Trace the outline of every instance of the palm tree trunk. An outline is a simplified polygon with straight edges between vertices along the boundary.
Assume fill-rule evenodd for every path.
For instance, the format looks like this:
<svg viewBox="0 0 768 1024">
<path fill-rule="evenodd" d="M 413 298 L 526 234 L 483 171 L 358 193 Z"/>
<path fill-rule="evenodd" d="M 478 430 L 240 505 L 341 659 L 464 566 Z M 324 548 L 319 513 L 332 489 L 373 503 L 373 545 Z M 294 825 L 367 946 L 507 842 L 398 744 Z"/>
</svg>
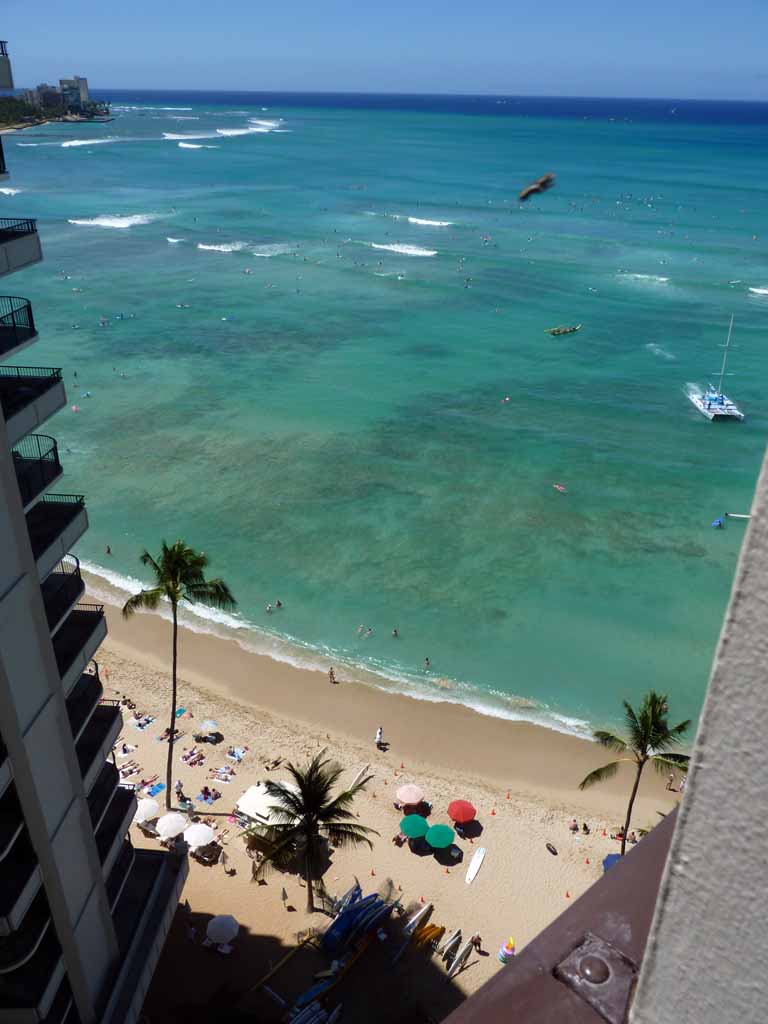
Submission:
<svg viewBox="0 0 768 1024">
<path fill-rule="evenodd" d="M 177 607 L 175 602 L 172 606 L 173 625 L 172 642 L 172 689 L 170 731 L 168 743 L 168 751 L 166 777 L 166 809 L 170 810 L 171 806 L 174 736 L 174 732 L 176 725 L 177 697 L 177 644 L 178 638 Z"/>
<path fill-rule="evenodd" d="M 633 807 L 645 762 L 639 761 L 637 767 L 637 772 L 636 777 L 630 797 L 626 817 L 621 844 L 621 856 L 624 856 Z"/>
<path fill-rule="evenodd" d="M 305 864 L 305 872 L 307 892 L 307 906 L 306 908 L 308 913 L 313 913 L 315 909 L 313 895 L 312 865 L 310 853 L 307 852 Z"/>
</svg>

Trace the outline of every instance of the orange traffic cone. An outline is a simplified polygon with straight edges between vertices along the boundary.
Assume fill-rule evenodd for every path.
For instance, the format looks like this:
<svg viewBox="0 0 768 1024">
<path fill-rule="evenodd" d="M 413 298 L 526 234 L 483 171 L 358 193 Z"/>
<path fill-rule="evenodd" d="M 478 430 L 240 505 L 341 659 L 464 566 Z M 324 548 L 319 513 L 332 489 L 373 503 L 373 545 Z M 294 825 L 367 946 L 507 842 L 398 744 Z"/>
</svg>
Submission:
<svg viewBox="0 0 768 1024">
<path fill-rule="evenodd" d="M 588 858 L 585 859 L 585 864 L 589 865 L 590 863 L 590 859 Z"/>
<path fill-rule="evenodd" d="M 375 876 L 375 871 L 373 867 L 372 866 L 370 873 L 371 876 Z"/>
<path fill-rule="evenodd" d="M 447 866 L 445 869 L 445 874 L 450 874 L 449 868 Z"/>
<path fill-rule="evenodd" d="M 422 904 L 426 903 L 425 902 L 425 900 L 423 896 L 420 896 L 419 901 Z"/>
<path fill-rule="evenodd" d="M 510 800 L 510 795 L 508 790 L 506 793 L 506 800 Z"/>
<path fill-rule="evenodd" d="M 568 891 L 566 891 L 565 897 L 566 899 L 570 899 L 571 897 L 570 892 Z"/>
<path fill-rule="evenodd" d="M 492 808 L 490 812 L 491 816 L 495 816 L 496 814 L 495 808 L 496 807 Z"/>
<path fill-rule="evenodd" d="M 400 768 L 403 769 L 405 768 L 405 766 L 403 762 L 401 760 Z"/>
</svg>

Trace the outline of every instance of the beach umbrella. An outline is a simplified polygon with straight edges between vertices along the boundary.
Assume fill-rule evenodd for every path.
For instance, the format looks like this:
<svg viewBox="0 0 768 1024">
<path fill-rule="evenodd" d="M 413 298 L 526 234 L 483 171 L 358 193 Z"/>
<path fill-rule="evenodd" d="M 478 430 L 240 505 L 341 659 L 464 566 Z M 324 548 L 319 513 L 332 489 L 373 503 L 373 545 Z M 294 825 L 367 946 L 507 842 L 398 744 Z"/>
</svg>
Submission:
<svg viewBox="0 0 768 1024">
<path fill-rule="evenodd" d="M 171 812 L 162 816 L 158 821 L 156 826 L 159 836 L 164 839 L 169 839 L 177 836 L 181 834 L 187 826 L 187 819 L 181 814 L 177 812 Z"/>
<path fill-rule="evenodd" d="M 136 823 L 144 823 L 149 821 L 158 817 L 159 811 L 159 804 L 154 800 L 146 798 L 138 801 L 137 808 L 133 821 Z"/>
<path fill-rule="evenodd" d="M 426 819 L 420 815 L 413 814 L 404 816 L 400 823 L 400 830 L 407 838 L 412 839 L 423 838 L 429 830 L 430 826 Z"/>
<path fill-rule="evenodd" d="M 184 830 L 184 838 L 191 850 L 206 846 L 212 842 L 214 838 L 214 832 L 211 827 L 202 823 L 197 823 L 191 825 Z"/>
<path fill-rule="evenodd" d="M 454 831 L 448 825 L 442 824 L 438 824 L 430 827 L 425 836 L 426 843 L 434 849 L 443 849 L 452 845 L 454 840 Z"/>
<path fill-rule="evenodd" d="M 207 926 L 206 932 L 208 939 L 217 944 L 222 944 L 231 942 L 238 934 L 240 925 L 237 920 L 231 915 L 217 915 L 210 920 Z"/>
<path fill-rule="evenodd" d="M 469 802 L 465 800 L 453 800 L 448 807 L 448 816 L 455 822 L 461 824 L 465 824 L 475 819 L 476 815 L 476 808 Z"/>
<path fill-rule="evenodd" d="M 622 859 L 620 854 L 616 853 L 612 853 L 607 855 L 603 860 L 603 865 L 604 873 L 612 867 Z"/>
<path fill-rule="evenodd" d="M 218 731 L 218 724 L 215 720 L 211 719 L 205 719 L 201 724 L 199 728 L 201 733 L 212 733 Z"/>
<path fill-rule="evenodd" d="M 396 795 L 398 801 L 405 805 L 419 805 L 424 799 L 424 793 L 421 788 L 414 784 L 405 784 L 398 788 Z"/>
</svg>

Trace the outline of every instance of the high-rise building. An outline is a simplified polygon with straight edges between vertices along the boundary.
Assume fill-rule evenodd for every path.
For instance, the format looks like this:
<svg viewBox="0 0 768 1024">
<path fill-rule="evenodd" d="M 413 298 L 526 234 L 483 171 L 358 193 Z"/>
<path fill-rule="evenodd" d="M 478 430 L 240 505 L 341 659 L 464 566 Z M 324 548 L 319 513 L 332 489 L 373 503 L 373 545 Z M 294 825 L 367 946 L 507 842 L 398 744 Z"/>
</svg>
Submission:
<svg viewBox="0 0 768 1024">
<path fill-rule="evenodd" d="M 89 95 L 87 79 L 75 75 L 72 79 L 60 79 L 59 83 L 59 87 L 64 104 L 69 108 L 80 109 L 89 102 Z"/>
<path fill-rule="evenodd" d="M 112 749 L 123 725 L 118 701 L 105 699 L 95 655 L 107 632 L 102 606 L 80 602 L 84 591 L 77 558 L 68 552 L 88 527 L 84 496 L 49 492 L 63 474 L 56 440 L 39 430 L 67 402 L 61 369 L 0 365 L 0 1020 L 5 1024 L 97 1024 L 129 1024 L 137 1019 L 188 870 L 186 856 L 155 850 L 134 850 L 127 835 L 137 802 L 133 789 L 122 785 Z M 22 269 L 43 258 L 34 220 L 2 219 L 0 223 L 0 277 Z M 30 300 L 0 294 L 0 361 L 18 354 L 38 338 Z"/>
</svg>

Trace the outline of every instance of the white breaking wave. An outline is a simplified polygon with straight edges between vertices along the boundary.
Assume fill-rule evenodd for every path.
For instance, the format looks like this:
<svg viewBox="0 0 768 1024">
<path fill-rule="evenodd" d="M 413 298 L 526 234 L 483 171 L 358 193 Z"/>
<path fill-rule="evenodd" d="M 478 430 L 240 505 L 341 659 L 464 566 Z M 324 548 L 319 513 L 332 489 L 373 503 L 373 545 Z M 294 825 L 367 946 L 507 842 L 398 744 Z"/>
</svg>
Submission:
<svg viewBox="0 0 768 1024">
<path fill-rule="evenodd" d="M 113 106 L 113 110 L 120 111 L 143 111 L 148 110 L 171 111 L 190 111 L 194 108 L 188 107 L 147 106 L 143 105 L 138 106 L 134 105 L 122 105 L 118 106 Z"/>
<path fill-rule="evenodd" d="M 200 120 L 200 116 L 190 115 L 180 115 L 178 116 L 167 118 L 175 121 L 181 121 Z"/>
<path fill-rule="evenodd" d="M 66 148 L 113 143 L 119 141 L 117 137 L 106 137 L 108 138 L 84 140 L 86 139 L 78 139 L 61 142 L 61 148 Z"/>
<path fill-rule="evenodd" d="M 163 139 L 171 141 L 185 141 L 205 139 L 212 139 L 216 138 L 216 133 L 173 133 L 163 132 Z"/>
<path fill-rule="evenodd" d="M 281 119 L 274 120 L 274 119 L 269 120 L 261 119 L 249 118 L 249 124 L 269 130 L 277 130 L 283 123 Z"/>
<path fill-rule="evenodd" d="M 242 241 L 231 242 L 233 243 L 211 244 L 198 243 L 196 247 L 200 250 L 227 253 L 241 251 L 247 247 L 249 243 Z"/>
<path fill-rule="evenodd" d="M 768 296 L 768 288 L 764 288 L 750 287 L 749 292 L 756 295 L 764 296 Z"/>
<path fill-rule="evenodd" d="M 198 150 L 203 148 L 202 144 L 189 143 L 183 142 L 179 142 L 178 145 L 179 148 L 192 149 Z"/>
<path fill-rule="evenodd" d="M 664 349 L 660 346 L 654 343 L 649 343 L 644 347 L 653 354 L 666 360 L 676 360 L 676 356 L 675 356 Z"/>
<path fill-rule="evenodd" d="M 69 219 L 68 223 L 80 226 L 94 226 L 106 228 L 126 229 L 135 226 L 148 224 L 160 218 L 160 214 L 136 214 L 134 215 L 117 215 L 113 216 L 105 215 L 83 219 Z"/>
<path fill-rule="evenodd" d="M 632 273 L 625 274 L 618 274 L 617 277 L 621 278 L 625 278 L 657 284 L 665 284 L 669 282 L 669 278 L 664 276 L 650 274 Z"/>
<path fill-rule="evenodd" d="M 184 239 L 167 236 L 167 238 L 166 239 L 168 243 L 173 244 L 177 244 L 181 243 L 185 240 Z"/>
<path fill-rule="evenodd" d="M 0 194 L 9 196 L 13 196 L 18 194 L 24 190 L 19 188 L 7 187 L 2 187 L 0 190 Z"/>
<path fill-rule="evenodd" d="M 426 226 L 445 227 L 450 226 L 455 222 L 447 221 L 439 221 L 408 216 L 407 221 L 412 224 Z"/>
<path fill-rule="evenodd" d="M 15 145 L 26 148 L 38 147 L 43 144 L 35 143 L 31 143 L 19 142 Z"/>
<path fill-rule="evenodd" d="M 263 246 L 257 251 L 253 251 L 252 255 L 256 257 L 269 258 L 280 255 L 295 254 L 297 250 L 295 246 L 287 243 L 281 244 L 276 244 Z"/>
<path fill-rule="evenodd" d="M 383 244 L 371 243 L 371 247 L 378 250 L 385 250 L 411 256 L 432 257 L 437 255 L 437 251 L 422 248 L 417 246 L 405 244 Z"/>
</svg>

